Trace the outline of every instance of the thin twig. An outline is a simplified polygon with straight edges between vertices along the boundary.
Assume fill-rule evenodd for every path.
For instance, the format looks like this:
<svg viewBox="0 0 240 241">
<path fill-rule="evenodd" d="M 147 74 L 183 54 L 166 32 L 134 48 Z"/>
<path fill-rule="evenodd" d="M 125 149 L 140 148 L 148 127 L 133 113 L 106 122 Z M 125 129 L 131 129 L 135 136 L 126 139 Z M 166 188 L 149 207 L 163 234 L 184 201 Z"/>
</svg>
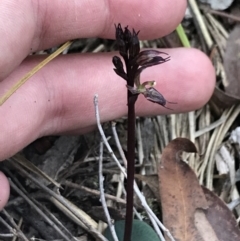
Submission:
<svg viewBox="0 0 240 241">
<path fill-rule="evenodd" d="M 209 49 L 212 47 L 213 43 L 212 39 L 208 30 L 205 23 L 203 18 L 198 7 L 196 0 L 189 0 L 188 2 L 192 13 L 194 18 L 195 18 L 197 22 L 202 34 Z"/>
<path fill-rule="evenodd" d="M 226 117 L 222 116 L 221 118 L 207 126 L 195 132 L 195 138 L 197 138 L 206 133 L 211 131 L 212 130 L 216 128 L 222 124 L 226 121 Z"/>
<path fill-rule="evenodd" d="M 127 177 L 126 173 L 121 165 L 118 161 L 111 148 L 104 133 L 103 129 L 101 125 L 99 112 L 98 103 L 98 96 L 96 93 L 94 96 L 94 101 L 95 113 L 98 129 L 99 131 L 104 144 L 106 147 L 109 153 L 112 158 L 116 163 L 119 169 L 124 173 L 124 177 L 127 178 Z"/>
<path fill-rule="evenodd" d="M 137 124 L 137 134 L 138 150 L 138 155 L 139 163 L 141 167 L 141 173 L 139 174 L 144 175 L 146 174 L 146 170 L 143 164 L 144 158 L 143 145 L 142 140 L 141 127 L 140 120 Z M 143 184 L 145 185 L 144 181 Z"/>
<path fill-rule="evenodd" d="M 100 192 L 97 190 L 91 189 L 87 187 L 79 185 L 80 184 L 73 183 L 69 181 L 67 181 L 67 180 L 63 182 L 64 185 L 70 187 L 81 190 L 94 195 L 99 196 L 100 196 Z M 104 194 L 106 199 L 108 199 L 116 202 L 119 203 L 126 205 L 126 201 L 124 199 L 117 197 L 114 196 L 109 194 Z"/>
<path fill-rule="evenodd" d="M 227 13 L 222 11 L 218 11 L 210 8 L 211 7 L 207 8 L 205 6 L 203 7 L 199 7 L 204 10 L 204 12 L 223 17 L 228 18 L 237 22 L 240 22 L 240 17 L 230 14 Z"/>
<path fill-rule="evenodd" d="M 10 233 L 6 234 L 0 233 L 0 238 L 13 238 L 16 236 L 14 234 Z"/>
<path fill-rule="evenodd" d="M 120 155 L 124 164 L 125 168 L 127 168 L 127 161 L 124 153 L 119 139 L 117 133 L 116 129 L 116 125 L 115 122 L 112 122 L 112 131 L 116 145 Z"/>
<path fill-rule="evenodd" d="M 100 194 L 100 198 L 105 215 L 108 223 L 108 227 L 109 227 L 111 233 L 114 240 L 114 241 L 118 241 L 118 238 L 116 234 L 115 228 L 111 220 L 110 214 L 109 214 L 105 198 L 104 191 L 103 182 L 104 184 L 104 178 L 102 174 L 102 170 L 103 154 L 103 143 L 101 140 L 100 144 L 99 155 L 99 184 Z"/>
<path fill-rule="evenodd" d="M 19 220 L 18 224 L 17 225 L 20 230 L 21 227 L 23 222 L 23 218 L 21 217 Z M 12 238 L 12 241 L 16 241 L 18 238 L 19 237 L 15 236 Z"/>
</svg>

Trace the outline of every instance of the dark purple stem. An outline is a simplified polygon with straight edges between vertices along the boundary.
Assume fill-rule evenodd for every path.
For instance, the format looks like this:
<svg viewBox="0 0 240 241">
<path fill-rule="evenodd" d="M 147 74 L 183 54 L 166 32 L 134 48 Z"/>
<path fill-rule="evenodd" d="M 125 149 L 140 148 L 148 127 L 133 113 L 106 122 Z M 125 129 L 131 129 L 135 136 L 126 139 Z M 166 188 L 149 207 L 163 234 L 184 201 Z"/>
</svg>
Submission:
<svg viewBox="0 0 240 241">
<path fill-rule="evenodd" d="M 126 191 L 127 195 L 126 200 L 127 200 L 126 211 L 125 228 L 124 237 L 124 241 L 131 241 L 131 237 L 133 220 L 133 205 L 134 185 L 135 163 L 135 103 L 138 97 L 138 95 L 133 95 L 129 90 L 128 93 L 128 125 L 127 146 L 127 182 Z M 130 69 L 127 69 L 128 79 L 128 85 L 133 86 L 134 86 L 134 72 L 132 72 L 136 70 Z"/>
</svg>

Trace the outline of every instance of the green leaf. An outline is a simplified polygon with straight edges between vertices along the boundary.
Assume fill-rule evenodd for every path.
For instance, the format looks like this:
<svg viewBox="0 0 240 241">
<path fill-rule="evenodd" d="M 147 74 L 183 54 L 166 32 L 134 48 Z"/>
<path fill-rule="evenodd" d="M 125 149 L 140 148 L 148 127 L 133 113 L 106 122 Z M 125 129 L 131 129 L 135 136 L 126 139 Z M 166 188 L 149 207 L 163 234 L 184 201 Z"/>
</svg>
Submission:
<svg viewBox="0 0 240 241">
<path fill-rule="evenodd" d="M 155 241 L 161 241 L 157 234 L 152 228 L 151 226 L 144 222 L 139 220 L 133 220 L 133 225 L 132 232 L 131 241 L 150 241 L 148 240 Z M 121 221 L 116 221 L 114 225 L 115 226 L 115 230 L 118 237 L 119 241 L 123 241 L 124 235 L 125 220 L 119 220 Z M 104 236 L 110 241 L 114 241 L 112 237 L 109 227 L 104 231 Z"/>
</svg>

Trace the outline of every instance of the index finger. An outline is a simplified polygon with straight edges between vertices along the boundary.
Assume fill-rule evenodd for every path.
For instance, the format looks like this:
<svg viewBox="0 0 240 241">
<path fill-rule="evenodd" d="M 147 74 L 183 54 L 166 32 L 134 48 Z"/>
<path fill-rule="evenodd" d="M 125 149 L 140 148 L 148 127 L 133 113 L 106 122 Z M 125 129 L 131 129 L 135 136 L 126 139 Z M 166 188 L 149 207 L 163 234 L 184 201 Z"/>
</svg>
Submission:
<svg viewBox="0 0 240 241">
<path fill-rule="evenodd" d="M 152 0 L 151 2 L 142 0 L 143 1 L 134 0 L 130 1 L 120 0 L 116 1 L 104 0 L 83 0 L 79 1 L 57 0 L 47 1 L 49 0 L 23 1 L 19 2 L 14 0 L 2 0 L 0 4 L 0 15 L 5 21 L 0 21 L 0 36 L 5 41 L 0 41 L 0 48 L 1 52 L 0 59 L 0 80 L 7 76 L 15 67 L 19 65 L 26 56 L 31 52 L 48 48 L 62 43 L 70 39 L 94 37 L 110 38 L 114 38 L 114 23 L 121 23 L 123 27 L 127 25 L 140 31 L 139 37 L 143 39 L 151 39 L 163 36 L 171 31 L 175 28 L 182 18 L 186 7 L 186 0 L 172 0 L 166 1 Z"/>
</svg>

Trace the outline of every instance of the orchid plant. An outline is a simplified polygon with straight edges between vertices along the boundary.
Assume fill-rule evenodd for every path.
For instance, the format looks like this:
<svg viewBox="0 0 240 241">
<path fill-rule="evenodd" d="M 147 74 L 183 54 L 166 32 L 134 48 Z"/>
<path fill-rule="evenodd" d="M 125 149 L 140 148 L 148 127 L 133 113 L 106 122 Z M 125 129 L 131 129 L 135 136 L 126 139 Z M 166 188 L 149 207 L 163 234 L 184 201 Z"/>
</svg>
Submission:
<svg viewBox="0 0 240 241">
<path fill-rule="evenodd" d="M 133 28 L 132 32 L 126 27 L 123 29 L 120 24 L 115 25 L 116 33 L 116 42 L 122 59 L 115 55 L 112 60 L 115 67 L 114 71 L 127 82 L 126 86 L 128 91 L 127 99 L 128 111 L 128 129 L 127 152 L 127 185 L 126 189 L 127 193 L 127 202 L 125 226 L 124 241 L 131 241 L 132 226 L 133 218 L 133 187 L 134 183 L 135 161 L 135 103 L 139 94 L 143 94 L 146 99 L 150 101 L 158 104 L 168 109 L 171 109 L 165 106 L 168 103 L 175 103 L 173 102 L 168 102 L 159 91 L 154 88 L 156 81 L 148 81 L 141 84 L 140 79 L 140 75 L 144 69 L 153 66 L 164 63 L 170 60 L 170 58 L 167 53 L 162 52 L 155 50 L 146 50 L 140 51 L 140 45 L 138 37 L 139 31 L 137 33 Z M 159 55 L 165 55 L 165 58 Z M 125 65 L 124 69 L 123 60 Z"/>
</svg>

